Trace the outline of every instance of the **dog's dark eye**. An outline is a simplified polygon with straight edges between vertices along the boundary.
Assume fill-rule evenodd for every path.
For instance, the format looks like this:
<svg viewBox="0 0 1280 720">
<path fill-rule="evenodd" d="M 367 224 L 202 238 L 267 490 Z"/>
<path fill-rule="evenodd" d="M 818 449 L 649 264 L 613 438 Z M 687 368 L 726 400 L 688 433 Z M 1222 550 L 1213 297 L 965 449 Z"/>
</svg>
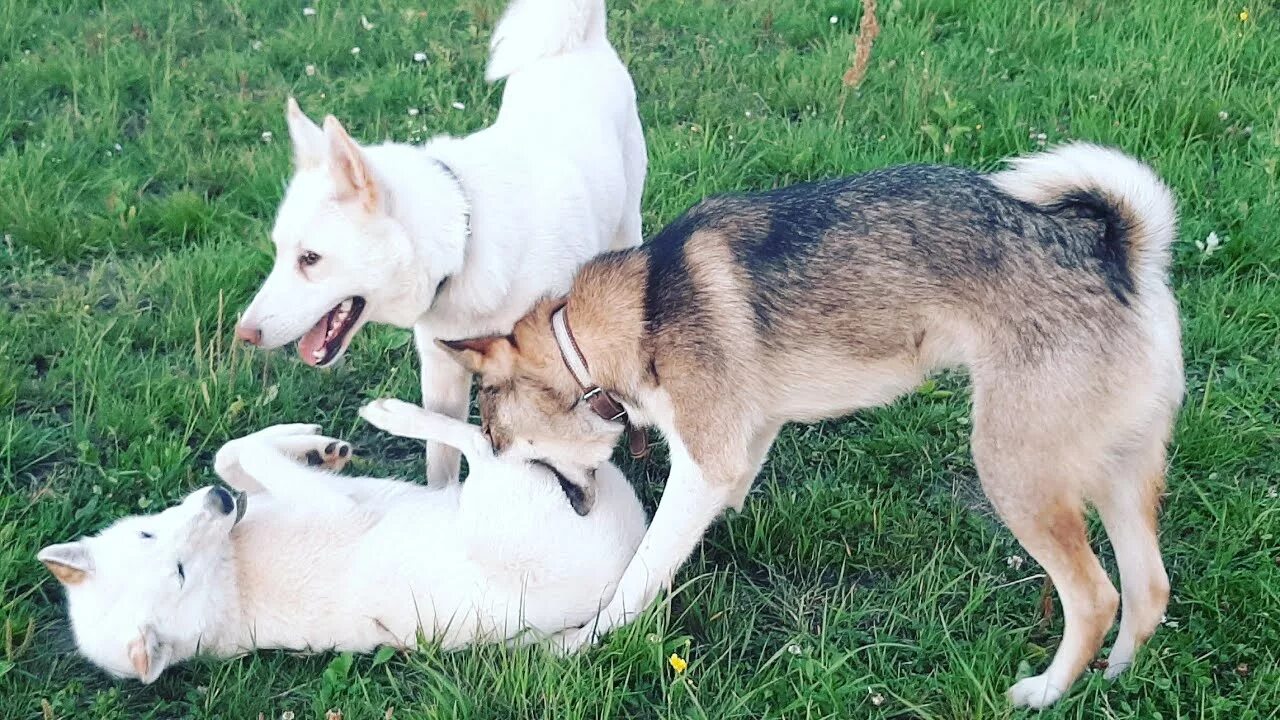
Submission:
<svg viewBox="0 0 1280 720">
<path fill-rule="evenodd" d="M 307 251 L 300 254 L 298 261 L 300 266 L 307 267 L 315 265 L 321 258 L 318 254 L 313 251 Z"/>
<path fill-rule="evenodd" d="M 183 565 L 180 561 L 177 565 L 177 574 L 179 579 L 180 585 L 185 583 L 185 570 Z"/>
<path fill-rule="evenodd" d="M 150 533 L 145 531 L 139 531 L 139 537 L 146 540 L 153 539 L 154 536 Z"/>
</svg>

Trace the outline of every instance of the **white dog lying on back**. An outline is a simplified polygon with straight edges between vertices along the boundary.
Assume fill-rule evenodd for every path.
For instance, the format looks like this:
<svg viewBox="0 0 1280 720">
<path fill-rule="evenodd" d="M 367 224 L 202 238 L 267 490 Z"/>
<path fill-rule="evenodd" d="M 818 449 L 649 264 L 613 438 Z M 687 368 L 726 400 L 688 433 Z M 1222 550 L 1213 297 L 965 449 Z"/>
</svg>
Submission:
<svg viewBox="0 0 1280 720">
<path fill-rule="evenodd" d="M 160 514 L 122 519 L 95 536 L 45 548 L 37 556 L 65 586 L 69 613 L 79 651 L 113 675 L 153 682 L 167 667 L 199 653 L 227 657 L 257 648 L 324 649 L 364 652 L 381 645 L 413 647 L 419 634 L 449 649 L 478 642 L 522 641 L 525 630 L 534 638 L 586 622 L 610 594 L 645 530 L 644 513 L 627 479 L 606 460 L 595 469 L 596 503 L 589 516 L 579 516 L 566 500 L 565 476 L 596 466 L 496 460 L 479 428 L 398 401 L 385 399 L 366 406 L 360 413 L 375 425 L 399 435 L 442 442 L 462 450 L 471 468 L 467 482 L 442 491 L 396 480 L 341 477 L 333 473 L 351 457 L 349 444 L 319 435 L 318 425 L 277 425 L 226 444 L 216 455 L 215 470 L 225 482 L 244 493 L 239 499 L 220 486 L 202 488 Z"/>
<path fill-rule="evenodd" d="M 339 359 L 360 327 L 372 321 L 413 329 L 420 359 L 424 407 L 463 420 L 469 407 L 470 375 L 433 344 L 435 338 L 458 338 L 509 332 L 517 319 L 540 297 L 565 291 L 579 265 L 602 252 L 638 245 L 641 240 L 640 206 L 647 161 L 632 79 L 607 39 L 604 0 L 515 0 L 493 33 L 487 79 L 507 78 L 498 117 L 491 126 L 464 138 L 439 137 L 420 147 L 390 142 L 365 148 L 356 143 L 333 116 L 317 127 L 290 99 L 286 115 L 296 163 L 273 229 L 275 265 L 237 325 L 237 337 L 269 349 L 296 341 L 304 363 L 327 367 Z M 438 488 L 456 481 L 459 469 L 457 452 L 432 442 L 428 447 L 427 484 Z"/>
</svg>

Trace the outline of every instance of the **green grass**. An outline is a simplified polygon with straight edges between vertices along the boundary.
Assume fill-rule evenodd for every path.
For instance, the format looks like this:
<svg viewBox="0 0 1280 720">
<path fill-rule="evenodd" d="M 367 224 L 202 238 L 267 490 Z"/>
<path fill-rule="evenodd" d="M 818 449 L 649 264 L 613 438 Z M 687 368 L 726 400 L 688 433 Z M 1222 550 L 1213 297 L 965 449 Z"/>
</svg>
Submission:
<svg viewBox="0 0 1280 720">
<path fill-rule="evenodd" d="M 362 472 L 421 476 L 422 456 L 415 444 L 384 439 L 356 420 L 355 407 L 374 396 L 418 397 L 415 360 L 401 330 L 365 331 L 340 370 L 316 373 L 285 352 L 265 354 L 231 344 L 229 326 L 269 267 L 268 228 L 290 166 L 282 104 L 293 93 L 312 114 L 334 113 L 365 141 L 475 131 L 495 117 L 500 91 L 480 82 L 488 34 L 501 7 L 493 0 L 424 3 L 375 0 L 342 10 L 327 1 L 309 18 L 294 3 L 0 0 L 0 609 L 0 718 L 319 717 L 337 707 L 349 718 L 395 718 L 866 717 L 997 718 L 1013 715 L 1002 693 L 1016 677 L 1044 667 L 1061 633 L 1060 616 L 1043 617 L 1038 567 L 1006 564 L 1020 549 L 981 499 L 967 448 L 967 396 L 962 378 L 944 377 L 893 407 L 783 433 L 744 511 L 716 525 L 679 578 L 679 594 L 584 656 L 562 661 L 537 651 L 492 649 L 354 658 L 274 652 L 180 666 L 150 687 L 111 681 L 74 655 L 56 584 L 32 558 L 41 545 L 95 530 L 122 514 L 156 509 L 212 478 L 208 461 L 221 442 L 273 422 L 314 419 L 366 449 Z M 1174 589 L 1166 623 L 1128 674 L 1112 685 L 1093 672 L 1045 717 L 1250 718 L 1280 713 L 1280 367 L 1280 6 L 1242 1 L 881 0 L 881 32 L 864 86 L 846 95 L 840 84 L 858 24 L 851 0 L 614 0 L 609 33 L 634 74 L 651 157 L 644 215 L 648 234 L 706 193 L 777 185 L 917 160 L 991 168 L 1002 157 L 1075 137 L 1118 145 L 1152 163 L 1178 193 L 1182 213 L 1173 274 L 1184 317 L 1188 396 L 1176 433 L 1161 535 Z M 659 493 L 666 459 L 627 468 L 651 507 Z M 1195 246 L 1212 231 L 1228 241 L 1210 256 Z M 679 678 L 665 661 L 673 651 L 690 661 Z M 1100 531 L 1093 534 L 1108 567 L 1114 564 Z"/>
</svg>

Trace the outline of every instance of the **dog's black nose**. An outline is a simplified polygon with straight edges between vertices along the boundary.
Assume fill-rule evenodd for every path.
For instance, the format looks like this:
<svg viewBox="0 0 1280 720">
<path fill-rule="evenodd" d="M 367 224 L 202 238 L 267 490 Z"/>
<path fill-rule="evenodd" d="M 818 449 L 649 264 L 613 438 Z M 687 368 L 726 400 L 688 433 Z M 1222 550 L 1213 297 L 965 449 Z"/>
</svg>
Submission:
<svg viewBox="0 0 1280 720">
<path fill-rule="evenodd" d="M 212 510 L 224 514 L 231 514 L 235 509 L 235 500 L 228 490 L 220 486 L 215 486 L 209 491 L 207 502 Z"/>
</svg>

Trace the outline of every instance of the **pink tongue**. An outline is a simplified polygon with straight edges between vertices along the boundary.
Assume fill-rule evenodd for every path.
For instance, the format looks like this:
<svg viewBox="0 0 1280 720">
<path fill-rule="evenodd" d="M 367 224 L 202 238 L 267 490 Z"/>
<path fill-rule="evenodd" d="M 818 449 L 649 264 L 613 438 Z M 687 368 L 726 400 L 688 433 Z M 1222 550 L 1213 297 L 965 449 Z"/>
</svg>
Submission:
<svg viewBox="0 0 1280 720">
<path fill-rule="evenodd" d="M 328 328 L 329 314 L 325 314 L 298 342 L 298 350 L 302 360 L 308 365 L 314 366 L 318 364 L 316 357 L 316 351 L 323 347 Z M 324 354 L 322 352 L 319 359 L 323 359 Z"/>
</svg>

